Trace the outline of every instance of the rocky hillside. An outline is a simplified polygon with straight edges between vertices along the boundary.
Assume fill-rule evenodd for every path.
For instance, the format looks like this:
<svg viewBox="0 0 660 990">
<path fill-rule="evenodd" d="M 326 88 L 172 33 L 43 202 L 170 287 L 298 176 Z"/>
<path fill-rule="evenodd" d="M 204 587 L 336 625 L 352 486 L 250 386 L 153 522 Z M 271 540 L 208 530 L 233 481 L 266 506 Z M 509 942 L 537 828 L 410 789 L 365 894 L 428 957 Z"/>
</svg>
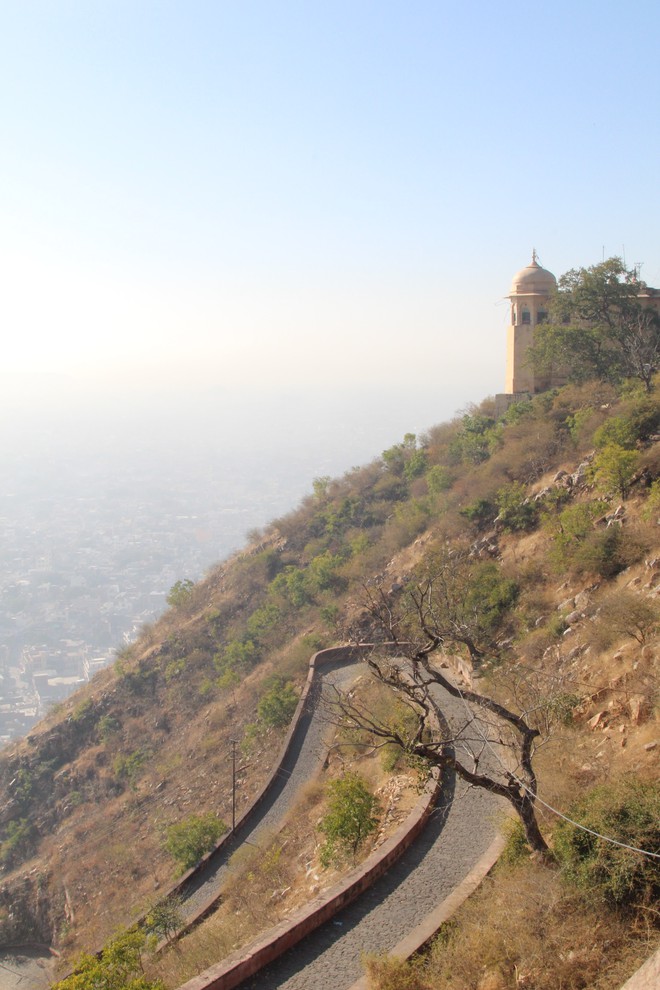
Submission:
<svg viewBox="0 0 660 990">
<path fill-rule="evenodd" d="M 660 593 L 660 420 L 656 396 L 591 384 L 550 393 L 517 405 L 497 421 L 490 400 L 419 438 L 408 435 L 371 463 L 338 479 L 316 478 L 312 492 L 296 510 L 250 538 L 248 546 L 193 587 L 184 582 L 171 589 L 171 608 L 84 691 L 59 708 L 23 742 L 0 753 L 0 944 L 34 940 L 50 943 L 66 955 L 97 945 L 155 899 L 179 869 L 164 847 L 169 826 L 206 811 L 231 820 L 231 740 L 238 740 L 237 810 L 249 802 L 267 775 L 311 653 L 320 647 L 378 634 L 364 605 L 366 587 L 399 597 L 436 550 L 449 547 L 469 559 L 472 576 L 490 574 L 480 608 L 487 688 L 511 702 L 522 679 L 543 694 L 544 745 L 539 751 L 540 793 L 551 806 L 564 807 L 585 788 L 623 773 L 647 780 L 655 777 L 660 741 L 656 685 L 658 597 Z M 469 664 L 469 651 L 455 662 Z"/>
</svg>

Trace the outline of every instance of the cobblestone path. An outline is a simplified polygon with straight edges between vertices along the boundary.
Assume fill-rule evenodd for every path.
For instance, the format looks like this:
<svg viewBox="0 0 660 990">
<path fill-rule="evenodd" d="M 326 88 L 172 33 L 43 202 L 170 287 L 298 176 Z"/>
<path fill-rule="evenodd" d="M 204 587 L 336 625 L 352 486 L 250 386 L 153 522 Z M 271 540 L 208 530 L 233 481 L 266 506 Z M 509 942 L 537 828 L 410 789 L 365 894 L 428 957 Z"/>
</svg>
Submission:
<svg viewBox="0 0 660 990">
<path fill-rule="evenodd" d="M 327 750 L 323 737 L 327 728 L 318 701 L 318 691 L 310 693 L 307 711 L 301 717 L 289 754 L 281 769 L 277 780 L 262 807 L 262 813 L 257 822 L 243 829 L 237 828 L 234 839 L 224 846 L 220 856 L 210 861 L 203 873 L 197 873 L 189 886 L 183 891 L 181 910 L 185 917 L 192 917 L 200 907 L 222 888 L 226 875 L 228 860 L 236 849 L 245 842 L 257 842 L 260 833 L 283 819 L 301 785 L 316 775 L 325 759 Z M 330 685 L 345 689 L 366 668 L 360 663 L 348 664 L 326 664 L 321 668 L 322 692 L 328 689 Z"/>
<path fill-rule="evenodd" d="M 448 774 L 439 804 L 422 835 L 386 875 L 355 902 L 268 967 L 241 985 L 241 990 L 328 990 L 347 990 L 362 974 L 361 958 L 364 954 L 390 949 L 450 893 L 467 874 L 495 837 L 502 804 L 485 790 L 470 789 Z M 449 722 L 464 715 L 463 705 L 442 692 L 442 709 Z"/>
</svg>

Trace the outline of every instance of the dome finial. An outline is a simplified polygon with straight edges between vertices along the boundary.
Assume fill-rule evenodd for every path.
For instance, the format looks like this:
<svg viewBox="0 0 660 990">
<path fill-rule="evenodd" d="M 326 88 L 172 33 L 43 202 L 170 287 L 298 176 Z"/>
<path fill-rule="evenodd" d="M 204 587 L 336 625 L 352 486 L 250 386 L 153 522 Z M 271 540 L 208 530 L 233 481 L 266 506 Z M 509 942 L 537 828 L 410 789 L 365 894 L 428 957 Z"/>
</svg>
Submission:
<svg viewBox="0 0 660 990">
<path fill-rule="evenodd" d="M 538 258 L 537 253 L 535 248 L 533 248 L 532 257 L 532 264 L 537 264 L 538 262 Z"/>
</svg>

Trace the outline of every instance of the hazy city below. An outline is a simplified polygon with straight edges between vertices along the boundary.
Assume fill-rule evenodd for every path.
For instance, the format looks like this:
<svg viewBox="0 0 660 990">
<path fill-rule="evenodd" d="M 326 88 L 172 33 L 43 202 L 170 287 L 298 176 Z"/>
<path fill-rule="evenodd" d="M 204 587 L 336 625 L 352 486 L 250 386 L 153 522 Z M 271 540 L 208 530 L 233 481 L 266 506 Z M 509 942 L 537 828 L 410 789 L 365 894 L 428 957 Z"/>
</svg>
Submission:
<svg viewBox="0 0 660 990">
<path fill-rule="evenodd" d="M 168 397 L 154 392 L 150 397 L 131 395 L 103 397 L 64 388 L 36 390 L 30 381 L 21 395 L 3 399 L 0 433 L 0 533 L 0 745 L 25 734 L 44 713 L 113 660 L 117 649 L 165 609 L 168 590 L 179 578 L 199 579 L 209 567 L 245 543 L 246 534 L 293 508 L 310 489 L 313 477 L 339 474 L 374 457 L 409 431 L 418 431 L 450 415 L 454 407 L 447 395 L 396 395 L 385 389 L 324 394 L 252 395 L 207 390 Z"/>
</svg>

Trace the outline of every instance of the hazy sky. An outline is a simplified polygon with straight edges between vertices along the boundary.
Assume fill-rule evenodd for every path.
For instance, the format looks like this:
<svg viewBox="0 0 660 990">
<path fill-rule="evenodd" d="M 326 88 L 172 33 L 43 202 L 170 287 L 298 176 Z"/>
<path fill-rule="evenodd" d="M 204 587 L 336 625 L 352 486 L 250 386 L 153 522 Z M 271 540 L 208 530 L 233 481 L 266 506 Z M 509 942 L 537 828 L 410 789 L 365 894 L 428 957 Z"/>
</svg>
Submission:
<svg viewBox="0 0 660 990">
<path fill-rule="evenodd" d="M 642 278 L 660 286 L 660 91 L 657 54 L 660 12 L 657 0 L 642 0 L 630 8 L 605 0 L 555 3 L 357 0 L 3 0 L 0 5 L 0 300 L 5 388 L 32 370 L 126 383 L 148 381 L 277 390 L 301 382 L 352 387 L 362 379 L 410 392 L 418 385 L 466 402 L 504 389 L 505 302 L 512 274 L 529 262 L 534 246 L 542 264 L 556 273 L 624 252 L 628 264 L 643 262 Z"/>
</svg>

